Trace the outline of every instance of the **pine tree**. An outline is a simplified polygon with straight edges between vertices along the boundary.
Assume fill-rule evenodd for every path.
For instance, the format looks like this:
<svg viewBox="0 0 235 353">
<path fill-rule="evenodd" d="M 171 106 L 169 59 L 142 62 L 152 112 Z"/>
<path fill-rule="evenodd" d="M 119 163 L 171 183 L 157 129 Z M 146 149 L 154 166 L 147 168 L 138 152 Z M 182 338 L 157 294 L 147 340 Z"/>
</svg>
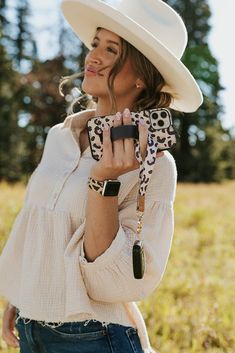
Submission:
<svg viewBox="0 0 235 353">
<path fill-rule="evenodd" d="M 204 95 L 204 101 L 201 107 L 195 113 L 187 114 L 175 114 L 175 122 L 178 128 L 180 137 L 174 154 L 177 162 L 179 176 L 179 180 L 194 181 L 204 180 L 205 181 L 213 181 L 216 174 L 215 168 L 210 165 L 214 165 L 215 161 L 211 159 L 209 154 L 211 139 L 207 135 L 209 127 L 215 126 L 217 138 L 219 130 L 222 144 L 222 136 L 224 132 L 219 119 L 219 114 L 222 109 L 221 103 L 219 99 L 219 94 L 222 89 L 219 76 L 217 60 L 213 56 L 208 45 L 208 36 L 210 29 L 209 21 L 211 14 L 209 6 L 206 0 L 191 1 L 183 0 L 167 0 L 166 2 L 174 8 L 182 17 L 186 25 L 188 33 L 188 45 L 185 53 L 182 59 L 197 81 L 201 88 Z M 214 169 L 214 173 L 202 173 L 200 166 L 204 158 L 209 171 Z M 203 150 L 198 146 L 204 145 Z"/>
<path fill-rule="evenodd" d="M 17 123 L 15 94 L 19 75 L 12 68 L 12 60 L 9 55 L 6 48 L 6 43 L 8 43 L 9 38 L 4 29 L 9 25 L 9 23 L 6 17 L 6 3 L 1 1 L 0 6 L 0 57 L 0 128 L 0 180 L 3 179 L 15 180 L 18 173 L 19 175 L 19 163 L 17 163 L 17 158 L 18 156 L 15 149 L 16 147 L 15 142 L 17 134 L 19 131 Z"/>
<path fill-rule="evenodd" d="M 37 47 L 34 39 L 33 38 L 29 23 L 30 9 L 29 5 L 28 0 L 18 0 L 15 10 L 16 19 L 15 32 L 16 33 L 15 40 L 15 49 L 16 49 L 14 57 L 15 62 L 19 71 L 23 71 L 28 70 L 32 67 L 32 63 L 37 57 Z"/>
<path fill-rule="evenodd" d="M 19 2 L 19 7 L 14 7 L 10 3 L 10 9 L 12 13 L 11 18 L 16 19 L 9 21 L 6 15 L 8 7 L 8 3 L 4 1 L 0 3 L 0 31 L 1 35 L 0 44 L 0 73 L 1 78 L 0 103 L 0 179 L 6 179 L 10 181 L 20 180 L 22 173 L 22 164 L 25 159 L 27 152 L 25 141 L 28 132 L 22 127 L 20 123 L 27 115 L 28 106 L 30 99 L 27 94 L 28 92 L 24 85 L 25 79 L 23 74 L 20 70 L 25 68 L 25 60 L 27 60 L 27 69 L 30 68 L 31 62 L 35 54 L 35 50 L 33 44 L 30 48 L 30 42 L 32 45 L 31 35 L 27 28 L 28 5 L 27 1 Z"/>
</svg>

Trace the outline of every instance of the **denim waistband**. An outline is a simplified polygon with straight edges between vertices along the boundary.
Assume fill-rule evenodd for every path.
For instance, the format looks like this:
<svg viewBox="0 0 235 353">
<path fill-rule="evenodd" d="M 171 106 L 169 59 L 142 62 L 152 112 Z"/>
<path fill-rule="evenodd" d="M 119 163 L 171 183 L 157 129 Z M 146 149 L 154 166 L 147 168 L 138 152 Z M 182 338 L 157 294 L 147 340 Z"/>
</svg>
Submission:
<svg viewBox="0 0 235 353">
<path fill-rule="evenodd" d="M 43 326 L 47 326 L 53 328 L 55 328 L 61 326 L 65 324 L 71 324 L 76 322 L 49 322 L 38 320 L 37 320 L 26 318 L 20 315 L 19 312 L 20 311 L 17 307 L 16 309 L 16 318 L 15 322 L 17 323 L 20 319 L 24 322 L 25 325 L 30 323 L 31 322 L 36 322 L 41 325 Z M 86 326 L 91 322 L 98 322 L 100 321 L 98 321 L 94 319 L 89 319 L 87 320 L 79 322 L 85 326 Z M 105 322 L 99 322 L 102 324 L 103 327 L 108 327 L 106 326 L 110 323 Z"/>
</svg>

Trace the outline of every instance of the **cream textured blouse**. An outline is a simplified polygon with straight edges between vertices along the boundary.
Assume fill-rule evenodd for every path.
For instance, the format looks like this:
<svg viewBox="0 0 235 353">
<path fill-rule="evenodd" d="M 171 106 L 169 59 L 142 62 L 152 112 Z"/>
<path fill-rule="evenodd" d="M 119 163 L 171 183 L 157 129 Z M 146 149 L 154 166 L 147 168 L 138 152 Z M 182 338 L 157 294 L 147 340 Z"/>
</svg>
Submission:
<svg viewBox="0 0 235 353">
<path fill-rule="evenodd" d="M 83 238 L 86 220 L 85 213 L 87 194 L 87 181 L 92 165 L 97 162 L 92 158 L 89 146 L 82 155 L 79 146 L 79 134 L 83 130 L 87 120 L 95 114 L 93 109 L 67 117 L 64 122 L 53 126 L 49 131 L 40 163 L 31 176 L 26 189 L 24 204 L 17 216 L 4 249 L 0 257 L 0 294 L 20 310 L 20 315 L 27 318 L 49 322 L 65 322 L 95 319 L 102 322 L 108 322 L 137 327 L 144 352 L 152 352 L 143 319 L 135 302 L 146 298 L 158 285 L 165 270 L 171 246 L 174 226 L 173 213 L 177 174 L 174 160 L 170 153 L 165 151 L 164 156 L 158 158 L 147 190 L 143 232 L 146 260 L 146 271 L 143 279 L 134 279 L 132 271 L 132 246 L 135 239 L 136 225 L 136 203 L 138 187 L 138 169 L 120 176 L 121 186 L 118 198 L 120 226 L 115 238 L 109 248 L 93 262 L 86 262 L 83 250 Z"/>
</svg>

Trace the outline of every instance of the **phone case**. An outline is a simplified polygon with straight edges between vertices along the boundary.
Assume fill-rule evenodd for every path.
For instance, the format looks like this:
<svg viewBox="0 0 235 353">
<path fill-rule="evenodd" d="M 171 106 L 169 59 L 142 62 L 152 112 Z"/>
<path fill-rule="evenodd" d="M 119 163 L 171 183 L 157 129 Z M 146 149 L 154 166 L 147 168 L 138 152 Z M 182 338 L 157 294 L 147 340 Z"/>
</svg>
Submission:
<svg viewBox="0 0 235 353">
<path fill-rule="evenodd" d="M 175 130 L 173 126 L 171 112 L 167 109 L 163 108 L 161 109 L 157 109 L 145 110 L 138 112 L 131 112 L 132 125 L 135 127 L 131 129 L 124 125 L 122 126 L 127 128 L 125 129 L 117 127 L 113 128 L 113 123 L 116 115 L 103 116 L 99 116 L 89 119 L 87 123 L 87 128 L 91 152 L 93 158 L 98 161 L 102 156 L 103 146 L 102 148 L 103 134 L 103 129 L 105 121 L 111 129 L 111 136 L 118 136 L 115 138 L 121 138 L 132 137 L 138 140 L 138 124 L 141 117 L 144 120 L 148 128 L 149 136 L 155 143 L 157 146 L 157 150 L 160 151 L 170 149 L 175 146 L 176 142 L 176 134 Z"/>
</svg>

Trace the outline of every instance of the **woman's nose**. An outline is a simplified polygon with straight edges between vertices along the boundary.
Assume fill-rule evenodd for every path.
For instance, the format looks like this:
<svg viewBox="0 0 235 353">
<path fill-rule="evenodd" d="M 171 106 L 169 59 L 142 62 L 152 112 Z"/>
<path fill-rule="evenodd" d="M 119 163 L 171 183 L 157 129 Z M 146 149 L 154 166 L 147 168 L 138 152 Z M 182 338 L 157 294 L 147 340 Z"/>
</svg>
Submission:
<svg viewBox="0 0 235 353">
<path fill-rule="evenodd" d="M 90 57 L 90 62 L 91 62 L 98 65 L 99 63 L 100 65 L 101 60 L 97 57 L 92 57 L 91 59 Z"/>
<path fill-rule="evenodd" d="M 92 63 L 99 64 L 101 63 L 102 59 L 100 51 L 96 48 L 95 50 L 94 48 L 92 52 L 90 52 L 89 59 Z"/>
</svg>

